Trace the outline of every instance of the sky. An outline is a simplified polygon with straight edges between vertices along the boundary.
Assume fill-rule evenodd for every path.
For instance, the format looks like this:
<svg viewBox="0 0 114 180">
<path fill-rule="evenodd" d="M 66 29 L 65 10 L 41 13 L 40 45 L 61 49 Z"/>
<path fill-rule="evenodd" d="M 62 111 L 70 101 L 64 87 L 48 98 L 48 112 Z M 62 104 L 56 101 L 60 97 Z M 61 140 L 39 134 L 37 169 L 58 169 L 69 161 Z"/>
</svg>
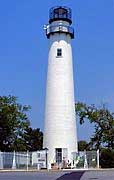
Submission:
<svg viewBox="0 0 114 180">
<path fill-rule="evenodd" d="M 48 56 L 48 46 L 49 40 L 47 40 L 43 29 L 43 25 L 48 23 L 49 9 L 54 6 L 63 5 L 70 7 L 72 9 L 73 19 L 73 26 L 75 30 L 75 38 L 72 42 L 73 52 L 74 74 L 75 92 L 75 100 L 90 104 L 95 104 L 97 107 L 104 103 L 114 112 L 114 0 L 40 0 L 0 0 L 0 95 L 8 95 L 10 94 L 18 97 L 18 101 L 24 105 L 31 105 L 31 109 L 28 115 L 30 119 L 32 128 L 40 128 L 43 130 L 44 117 L 45 97 L 46 79 Z M 93 129 L 89 123 L 85 123 L 82 127 L 77 122 L 78 136 L 78 140 L 88 140 L 93 131 Z"/>
</svg>

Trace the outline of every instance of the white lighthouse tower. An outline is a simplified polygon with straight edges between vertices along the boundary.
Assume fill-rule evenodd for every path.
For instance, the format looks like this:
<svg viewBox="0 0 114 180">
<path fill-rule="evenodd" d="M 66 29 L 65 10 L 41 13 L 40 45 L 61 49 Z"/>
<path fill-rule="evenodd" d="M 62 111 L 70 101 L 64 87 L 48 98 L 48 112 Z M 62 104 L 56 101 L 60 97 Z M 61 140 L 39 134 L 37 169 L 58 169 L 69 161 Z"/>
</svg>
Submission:
<svg viewBox="0 0 114 180">
<path fill-rule="evenodd" d="M 73 74 L 72 57 L 72 50 L 71 41 L 74 37 L 74 30 L 71 26 L 72 22 L 71 15 L 71 9 L 66 7 L 55 7 L 50 9 L 49 24 L 45 26 L 46 31 L 46 35 L 49 40 L 49 50 L 48 61 L 47 84 L 46 94 L 45 115 L 44 136 L 43 147 L 48 149 L 48 163 L 55 163 L 60 164 L 63 160 L 71 162 L 72 160 L 72 153 L 77 151 L 77 147 L 76 124 L 75 111 L 74 88 Z"/>
</svg>

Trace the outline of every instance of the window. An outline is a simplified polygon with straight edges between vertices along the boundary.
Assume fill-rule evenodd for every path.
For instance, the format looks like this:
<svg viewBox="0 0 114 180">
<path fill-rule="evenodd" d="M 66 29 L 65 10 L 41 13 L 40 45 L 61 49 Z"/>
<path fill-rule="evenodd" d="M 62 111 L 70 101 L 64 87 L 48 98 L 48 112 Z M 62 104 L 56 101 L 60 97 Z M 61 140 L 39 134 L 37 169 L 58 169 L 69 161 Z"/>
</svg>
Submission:
<svg viewBox="0 0 114 180">
<path fill-rule="evenodd" d="M 61 57 L 62 55 L 62 49 L 60 48 L 58 49 L 57 50 L 57 57 Z"/>
<path fill-rule="evenodd" d="M 41 156 L 41 154 L 40 153 L 37 154 L 38 156 L 39 159 Z"/>
</svg>

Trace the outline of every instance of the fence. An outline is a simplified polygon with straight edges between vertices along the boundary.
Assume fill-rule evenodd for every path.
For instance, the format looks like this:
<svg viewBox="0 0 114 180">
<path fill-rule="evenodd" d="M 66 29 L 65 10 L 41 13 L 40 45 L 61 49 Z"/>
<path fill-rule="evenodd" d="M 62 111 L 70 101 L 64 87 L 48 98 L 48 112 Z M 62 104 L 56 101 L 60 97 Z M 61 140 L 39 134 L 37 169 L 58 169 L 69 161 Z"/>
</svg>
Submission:
<svg viewBox="0 0 114 180">
<path fill-rule="evenodd" d="M 14 170 L 19 169 L 27 170 L 28 172 L 29 168 L 31 170 L 37 170 L 41 169 L 48 168 L 47 165 L 48 159 L 48 155 L 47 151 L 43 150 L 39 151 L 31 152 L 26 151 L 28 152 L 0 152 L 0 169 L 10 169 Z M 86 169 L 91 168 L 99 168 L 99 151 L 86 151 L 82 152 L 74 153 L 71 155 L 73 155 L 72 163 L 69 167 L 69 165 L 65 166 L 68 168 L 74 168 L 78 169 L 82 168 Z M 65 163 L 63 162 L 62 166 L 64 168 L 63 164 Z"/>
<path fill-rule="evenodd" d="M 0 152 L 0 169 L 13 169 L 11 170 L 20 169 L 24 169 L 26 170 L 33 169 L 46 168 L 46 153 L 43 149 L 42 151 L 28 152 L 29 151 L 25 152 Z M 40 153 L 40 157 L 39 155 Z"/>
<path fill-rule="evenodd" d="M 91 168 L 99 168 L 99 150 L 95 151 L 86 151 L 75 153 L 73 153 L 73 163 L 74 167 L 78 169 L 82 168 L 86 169 Z"/>
</svg>

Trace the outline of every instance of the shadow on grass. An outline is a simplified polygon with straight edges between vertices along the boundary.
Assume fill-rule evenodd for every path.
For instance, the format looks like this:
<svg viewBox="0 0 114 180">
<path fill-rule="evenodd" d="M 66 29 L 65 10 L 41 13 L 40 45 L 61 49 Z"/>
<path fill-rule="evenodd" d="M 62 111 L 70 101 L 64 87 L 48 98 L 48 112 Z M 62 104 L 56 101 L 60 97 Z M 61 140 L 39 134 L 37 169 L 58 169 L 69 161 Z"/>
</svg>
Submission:
<svg viewBox="0 0 114 180">
<path fill-rule="evenodd" d="M 80 171 L 82 172 L 73 172 L 65 174 L 62 176 L 56 179 L 57 180 L 80 180 L 85 171 Z"/>
</svg>

